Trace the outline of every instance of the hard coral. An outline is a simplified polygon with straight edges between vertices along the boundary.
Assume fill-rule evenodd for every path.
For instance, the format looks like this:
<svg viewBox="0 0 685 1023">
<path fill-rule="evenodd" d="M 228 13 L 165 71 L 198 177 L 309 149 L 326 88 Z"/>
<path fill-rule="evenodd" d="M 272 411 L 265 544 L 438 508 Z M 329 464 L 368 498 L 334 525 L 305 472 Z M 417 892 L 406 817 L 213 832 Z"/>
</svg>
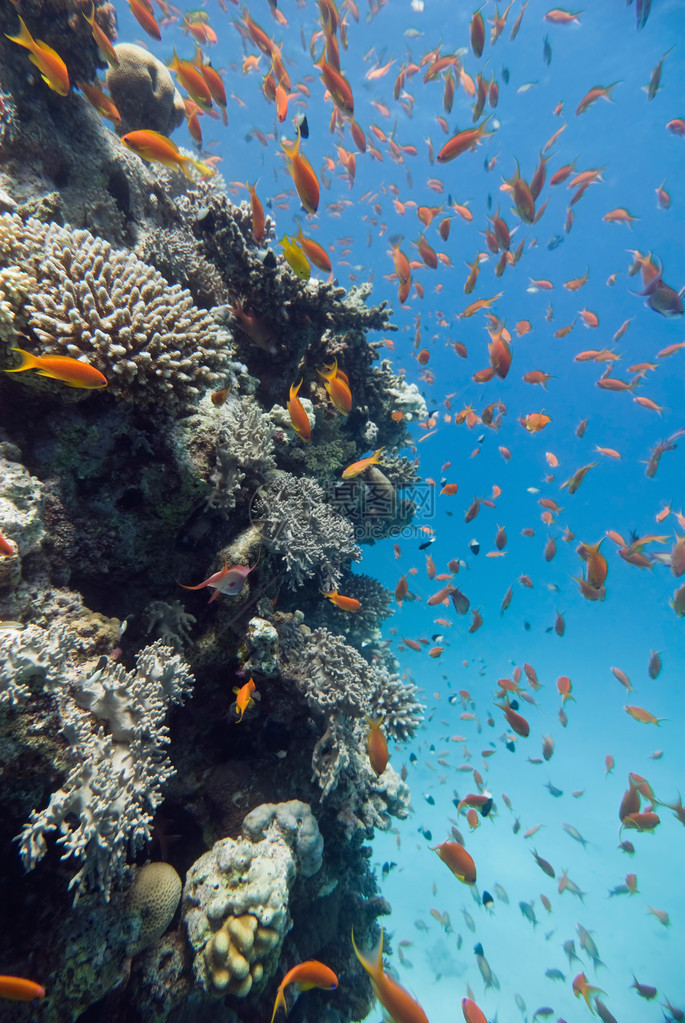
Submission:
<svg viewBox="0 0 685 1023">
<path fill-rule="evenodd" d="M 230 358 L 229 339 L 208 314 L 195 308 L 189 293 L 176 286 L 169 286 L 161 275 L 125 250 L 118 250 L 87 232 L 29 219 L 25 225 L 17 215 L 0 217 L 0 267 L 14 262 L 34 279 L 34 291 L 26 307 L 30 326 L 44 346 L 43 353 L 85 358 L 103 372 L 109 381 L 108 392 L 144 406 L 163 403 L 167 408 L 183 409 L 201 397 L 202 393 L 220 381 Z"/>
<path fill-rule="evenodd" d="M 276 969 L 283 940 L 291 926 L 289 910 L 290 892 L 304 863 L 312 873 L 321 861 L 310 854 L 315 847 L 320 853 L 320 838 L 317 825 L 308 806 L 296 802 L 258 807 L 244 821 L 244 839 L 222 839 L 189 868 L 183 894 L 183 914 L 190 942 L 195 952 L 194 970 L 197 980 L 208 993 L 218 996 L 228 993 L 240 998 L 261 992 Z M 307 857 L 301 862 L 297 851 L 304 841 L 303 829 L 307 832 Z"/>
<path fill-rule="evenodd" d="M 173 866 L 164 862 L 151 862 L 136 870 L 135 879 L 126 896 L 126 911 L 141 921 L 137 938 L 129 948 L 129 954 L 135 954 L 147 948 L 160 938 L 170 924 L 180 901 L 182 889 L 182 881 Z"/>
<path fill-rule="evenodd" d="M 147 49 L 130 43 L 116 45 L 115 51 L 119 60 L 118 65 L 108 67 L 106 79 L 110 94 L 123 120 L 116 130 L 122 135 L 130 131 L 144 129 L 153 130 L 167 136 L 184 121 L 185 113 L 183 100 L 167 67 Z"/>
</svg>

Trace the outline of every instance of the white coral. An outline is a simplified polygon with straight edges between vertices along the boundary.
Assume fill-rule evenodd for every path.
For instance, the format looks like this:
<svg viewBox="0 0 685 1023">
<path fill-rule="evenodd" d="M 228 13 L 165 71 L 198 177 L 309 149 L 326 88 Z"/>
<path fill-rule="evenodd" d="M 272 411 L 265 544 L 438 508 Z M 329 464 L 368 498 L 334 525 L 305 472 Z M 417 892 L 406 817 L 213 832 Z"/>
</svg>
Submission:
<svg viewBox="0 0 685 1023">
<path fill-rule="evenodd" d="M 224 380 L 230 357 L 229 335 L 220 329 L 209 313 L 196 309 L 189 291 L 167 283 L 161 274 L 125 250 L 118 250 L 89 232 L 30 219 L 24 224 L 16 214 L 0 216 L 0 267 L 16 264 L 33 278 L 34 287 L 26 307 L 30 327 L 45 347 L 42 352 L 86 359 L 107 376 L 110 393 L 144 405 L 160 403 L 182 407 L 197 400 L 207 390 Z"/>
</svg>

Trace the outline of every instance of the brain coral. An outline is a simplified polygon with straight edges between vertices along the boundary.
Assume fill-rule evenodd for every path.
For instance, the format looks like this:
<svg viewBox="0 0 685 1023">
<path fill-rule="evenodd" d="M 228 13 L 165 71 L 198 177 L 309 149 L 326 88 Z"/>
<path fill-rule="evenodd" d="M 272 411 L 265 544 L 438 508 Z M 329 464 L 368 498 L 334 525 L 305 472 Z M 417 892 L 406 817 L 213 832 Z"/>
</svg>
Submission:
<svg viewBox="0 0 685 1023">
<path fill-rule="evenodd" d="M 42 352 L 85 358 L 103 372 L 109 381 L 109 393 L 140 405 L 161 404 L 181 409 L 199 399 L 205 390 L 224 383 L 231 352 L 229 335 L 220 328 L 208 313 L 196 309 L 189 292 L 176 285 L 169 286 L 162 275 L 127 251 L 119 250 L 88 232 L 29 219 L 25 224 L 17 215 L 0 216 L 0 267 L 16 264 L 33 279 L 33 289 L 25 307 L 30 328 L 42 343 Z"/>
<path fill-rule="evenodd" d="M 136 941 L 129 949 L 130 954 L 135 954 L 153 944 L 166 930 L 176 911 L 182 893 L 182 881 L 175 869 L 170 864 L 163 862 L 151 862 L 138 869 L 133 884 L 127 893 L 126 908 L 129 913 L 139 916 L 141 921 L 140 930 Z"/>
</svg>

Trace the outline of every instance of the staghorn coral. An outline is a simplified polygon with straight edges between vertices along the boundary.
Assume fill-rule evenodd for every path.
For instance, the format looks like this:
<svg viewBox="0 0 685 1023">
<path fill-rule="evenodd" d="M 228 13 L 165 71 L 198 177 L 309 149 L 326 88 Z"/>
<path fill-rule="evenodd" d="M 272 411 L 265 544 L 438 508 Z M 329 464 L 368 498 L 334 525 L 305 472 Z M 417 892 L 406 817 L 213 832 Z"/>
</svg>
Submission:
<svg viewBox="0 0 685 1023">
<path fill-rule="evenodd" d="M 182 409 L 197 400 L 204 391 L 222 380 L 230 358 L 229 336 L 220 330 L 210 316 L 195 308 L 189 293 L 176 286 L 169 287 L 162 276 L 124 250 L 118 250 L 87 232 L 29 219 L 25 225 L 16 214 L 0 217 L 0 267 L 15 263 L 34 280 L 34 291 L 26 307 L 30 326 L 48 353 L 86 358 L 107 376 L 110 393 L 145 406 L 163 403 L 167 409 Z"/>
<path fill-rule="evenodd" d="M 263 542 L 269 551 L 281 558 L 287 570 L 288 585 L 292 588 L 300 587 L 306 580 L 316 576 L 322 589 L 335 589 L 343 568 L 352 560 L 359 560 L 362 554 L 354 543 L 352 527 L 349 522 L 330 508 L 326 502 L 324 490 L 312 479 L 296 477 L 288 473 L 283 473 L 259 489 L 251 507 L 252 520 L 261 526 Z"/>
<path fill-rule="evenodd" d="M 161 801 L 161 787 L 174 770 L 164 750 L 170 738 L 164 721 L 170 704 L 182 702 L 195 681 L 180 657 L 158 642 L 138 652 L 134 673 L 108 661 L 87 678 L 71 665 L 71 639 L 56 628 L 48 634 L 34 626 L 12 635 L 4 650 L 3 676 L 14 673 L 25 690 L 39 681 L 54 698 L 70 748 L 68 760 L 72 763 L 62 788 L 52 794 L 47 809 L 32 812 L 19 838 L 21 856 L 26 869 L 32 869 L 47 852 L 46 835 L 59 829 L 65 858 L 73 856 L 83 864 L 69 883 L 77 899 L 82 889 L 100 889 L 107 899 L 113 884 L 122 879 L 128 850 L 136 850 L 151 837 L 153 813 Z M 25 701 L 28 692 L 18 694 Z"/>
<path fill-rule="evenodd" d="M 288 803 L 261 805 L 245 818 L 242 839 L 221 839 L 189 868 L 184 888 L 182 914 L 195 955 L 194 970 L 197 981 L 208 993 L 217 996 L 228 993 L 240 998 L 262 991 L 277 967 L 283 940 L 292 925 L 289 910 L 290 894 L 299 872 L 309 877 L 320 868 L 323 844 L 316 820 L 307 804 L 292 800 Z"/>
</svg>

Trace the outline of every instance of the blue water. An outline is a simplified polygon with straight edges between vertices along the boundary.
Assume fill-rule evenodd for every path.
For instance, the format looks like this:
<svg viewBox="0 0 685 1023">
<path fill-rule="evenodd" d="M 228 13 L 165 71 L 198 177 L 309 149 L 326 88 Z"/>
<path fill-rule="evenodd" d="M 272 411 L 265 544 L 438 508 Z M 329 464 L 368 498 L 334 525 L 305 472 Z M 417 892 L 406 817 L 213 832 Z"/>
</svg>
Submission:
<svg viewBox="0 0 685 1023">
<path fill-rule="evenodd" d="M 610 538 L 601 547 L 609 562 L 606 602 L 587 602 L 570 577 L 582 569 L 576 543 L 598 541 L 607 531 L 668 536 L 649 552 L 670 550 L 678 527 L 672 514 L 659 525 L 654 517 L 670 502 L 675 513 L 685 505 L 685 439 L 664 456 L 654 479 L 645 477 L 645 463 L 657 443 L 685 425 L 682 407 L 685 349 L 663 360 L 655 353 L 685 339 L 683 318 L 668 320 L 644 306 L 640 276 L 628 277 L 632 249 L 653 253 L 664 265 L 664 279 L 678 290 L 685 282 L 683 251 L 685 140 L 667 132 L 666 122 L 685 115 L 685 3 L 655 0 L 645 29 L 636 30 L 635 7 L 618 0 L 586 2 L 579 25 L 555 26 L 542 20 L 550 5 L 530 0 L 516 41 L 508 37 L 522 5 L 514 2 L 502 37 L 477 60 L 466 51 L 464 69 L 498 79 L 497 131 L 478 148 L 443 166 L 428 164 L 427 136 L 437 151 L 447 138 L 435 120 L 442 115 L 442 81 L 422 83 L 423 71 L 407 80 L 413 116 L 392 98 L 393 83 L 403 61 L 416 61 L 440 44 L 444 53 L 468 47 L 471 5 L 427 1 L 423 12 L 393 0 L 372 18 L 363 7 L 359 25 L 348 15 L 349 49 L 341 51 L 341 66 L 354 90 L 357 122 L 368 132 L 371 123 L 419 153 L 396 163 L 385 143 L 375 142 L 384 161 L 357 154 L 354 186 L 339 165 L 336 143 L 355 150 L 348 131 L 341 142 L 328 132 L 332 107 L 302 45 L 318 27 L 316 5 L 279 4 L 289 26 L 275 25 L 267 5 L 250 4 L 250 12 L 281 45 L 293 83 L 305 78 L 311 98 L 293 102 L 283 126 L 261 93 L 261 73 L 242 75 L 243 43 L 229 15 L 212 0 L 207 9 L 220 42 L 208 51 L 235 98 L 229 99 L 229 127 L 204 119 L 205 140 L 229 183 L 259 180 L 259 196 L 274 199 L 278 236 L 294 230 L 299 208 L 276 138 L 293 135 L 292 113 L 306 109 L 310 134 L 304 150 L 318 173 L 327 157 L 337 162 L 317 215 L 304 228 L 331 250 L 334 275 L 342 285 L 373 279 L 373 302 L 389 301 L 399 330 L 383 353 L 421 389 L 437 421 L 434 435 L 412 424 L 422 476 L 436 479 L 433 506 L 400 541 L 401 558 L 395 559 L 391 540 L 365 549 L 362 571 L 376 575 L 392 590 L 405 572 L 416 600 L 396 609 L 385 630 L 403 668 L 425 692 L 427 718 L 412 747 L 391 750 L 393 766 L 408 765 L 414 815 L 375 842 L 374 860 L 398 863 L 382 886 L 394 909 L 386 925 L 395 945 L 409 939 L 397 976 L 422 1003 L 432 1023 L 453 1023 L 469 987 L 489 1019 L 518 1020 L 515 993 L 523 998 L 528 1020 L 543 1005 L 570 1022 L 588 1015 L 571 991 L 571 979 L 581 970 L 606 993 L 605 1002 L 622 1023 L 660 1021 L 663 997 L 684 1008 L 685 889 L 682 884 L 683 827 L 664 806 L 656 833 L 622 832 L 637 848 L 632 858 L 618 849 L 618 808 L 631 770 L 648 778 L 658 798 L 673 802 L 685 787 L 683 682 L 685 625 L 667 604 L 679 582 L 663 564 L 644 570 L 624 563 Z M 502 884 L 510 904 L 496 898 L 491 915 L 448 871 L 429 846 L 450 837 L 454 795 L 475 791 L 472 775 L 461 771 L 466 746 L 495 800 L 496 811 L 471 835 L 463 814 L 458 823 L 478 870 L 477 896 Z M 445 208 L 425 233 L 429 244 L 448 255 L 452 265 L 412 271 L 425 292 L 400 308 L 388 237 L 399 234 L 411 260 L 421 228 L 414 207 L 398 213 L 392 199 Z M 495 704 L 497 681 L 527 661 L 543 683 L 534 706 L 520 702 L 532 730 L 508 752 L 503 742 L 507 723 Z M 456 582 L 483 614 L 483 628 L 469 636 L 470 619 L 425 602 L 441 585 L 427 578 L 420 524 L 438 538 L 429 551 L 440 573 L 452 557 L 467 562 Z M 476 385 L 471 375 L 489 364 L 484 314 L 457 319 L 471 301 L 502 293 L 494 308 L 513 336 L 513 363 L 506 380 Z M 487 248 L 482 234 L 497 206 L 525 248 L 519 263 L 495 278 L 496 256 L 483 263 L 473 295 L 463 295 L 467 261 Z M 516 168 L 530 181 L 544 143 L 564 124 L 565 128 L 549 152 L 548 181 L 536 206 L 550 200 L 539 224 L 522 225 L 500 185 Z M 661 415 L 595 385 L 606 364 L 573 361 L 577 352 L 608 347 L 620 353 L 613 376 L 629 379 L 628 365 L 656 362 L 635 391 L 664 407 Z M 575 207 L 573 229 L 563 230 L 570 193 L 565 184 L 550 188 L 550 175 L 576 158 L 576 170 L 604 167 L 603 182 L 590 186 Z M 447 394 L 454 412 L 500 400 L 508 407 L 500 431 L 445 422 Z M 172 23 L 152 48 L 161 58 L 192 57 L 191 41 Z M 583 903 L 542 873 L 531 857 L 533 848 L 587 892 Z M 450 196 L 473 211 L 471 224 L 454 215 L 447 243 L 436 232 Z M 471 125 L 471 99 L 458 87 L 448 123 L 451 132 Z M 400 637 L 428 638 L 443 635 L 441 658 L 400 648 Z M 591 931 L 605 966 L 596 971 L 579 946 L 576 923 Z M 590 87 L 615 83 L 611 102 L 600 100 L 577 118 L 575 108 Z M 502 489 L 496 504 L 465 525 L 464 512 L 475 496 L 489 498 L 494 484 Z M 500 984 L 486 993 L 472 948 L 478 940 Z M 575 700 L 567 703 L 568 726 L 561 727 L 556 679 L 569 675 Z M 552 421 L 542 433 L 530 435 L 516 418 L 544 409 Z M 661 89 L 650 103 L 643 89 L 660 57 L 676 43 L 664 62 Z M 585 329 L 579 319 L 567 338 L 552 338 L 585 308 L 598 314 L 599 328 Z M 579 467 L 597 461 L 574 496 L 559 488 Z M 562 508 L 549 529 L 540 519 L 539 497 L 554 498 Z M 659 727 L 634 721 L 622 708 L 640 705 L 664 720 Z M 469 691 L 477 720 L 459 720 L 464 707 L 447 699 L 462 688 Z M 553 374 L 546 392 L 520 380 L 531 369 Z M 488 559 L 499 523 L 507 530 L 506 557 Z M 629 873 L 637 874 L 638 894 L 607 895 Z M 141 29 L 120 9 L 121 39 L 141 39 Z M 658 987 L 658 999 L 646 1003 L 630 986 L 634 979 Z M 601 220 L 618 206 L 638 218 L 631 227 Z M 661 651 L 663 670 L 655 681 L 646 674 L 651 649 Z M 550 762 L 532 765 L 549 733 L 556 746 Z M 417 316 L 431 380 L 416 362 Z M 635 691 L 628 694 L 609 670 L 613 665 L 628 673 Z M 570 968 L 561 944 L 572 937 L 581 960 Z M 590 268 L 587 285 L 573 294 L 562 285 Z M 666 180 L 670 209 L 658 209 L 654 190 Z M 429 909 L 449 912 L 454 933 L 447 934 Z M 441 477 L 460 485 L 457 496 L 438 496 Z M 547 564 L 542 551 L 550 534 L 557 539 L 557 556 Z M 572 823 L 589 842 L 585 850 L 563 831 Z M 534 902 L 535 930 L 518 909 L 520 902 Z M 366 74 L 393 58 L 388 75 L 369 82 Z M 532 322 L 531 332 L 517 340 L 513 326 L 521 319 Z M 550 280 L 554 290 L 530 291 L 530 278 Z M 669 912 L 669 929 L 648 913 L 648 906 Z M 595 455 L 595 445 L 618 450 L 621 460 Z M 565 636 L 550 631 L 558 611 L 565 617 Z M 268 136 L 268 146 L 245 138 L 255 127 Z M 514 600 L 502 616 L 499 604 L 512 583 Z M 612 335 L 630 318 L 627 334 L 613 346 Z M 542 60 L 545 35 L 553 49 L 550 66 Z M 554 966 L 565 974 L 563 983 L 544 976 Z M 468 360 L 458 358 L 451 345 L 466 344 Z M 443 195 L 427 186 L 429 177 L 444 183 Z M 544 786 L 548 781 L 564 792 L 555 799 Z M 389 106 L 388 118 L 371 105 L 374 100 Z M 582 440 L 575 433 L 582 418 L 589 422 Z M 544 452 L 555 454 L 559 468 L 550 469 Z M 485 19 L 494 16 L 495 3 L 483 5 Z M 481 545 L 477 557 L 467 547 L 474 537 Z M 507 464 L 497 449 L 502 444 L 512 452 Z M 551 914 L 540 903 L 541 892 L 551 899 Z M 532 590 L 515 581 L 529 574 Z M 616 766 L 605 776 L 606 754 Z M 462 910 L 476 923 L 469 931 Z"/>
</svg>

